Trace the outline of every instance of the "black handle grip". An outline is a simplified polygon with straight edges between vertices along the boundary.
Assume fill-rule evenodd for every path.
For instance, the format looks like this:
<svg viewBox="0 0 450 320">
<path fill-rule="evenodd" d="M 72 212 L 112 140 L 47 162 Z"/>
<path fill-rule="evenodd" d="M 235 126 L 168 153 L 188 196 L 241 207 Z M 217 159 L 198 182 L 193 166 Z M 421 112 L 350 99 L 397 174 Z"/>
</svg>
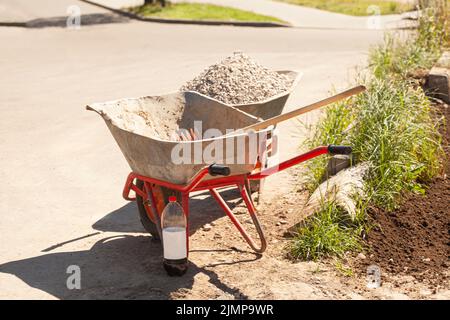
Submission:
<svg viewBox="0 0 450 320">
<path fill-rule="evenodd" d="M 352 147 L 348 146 L 334 145 L 329 145 L 328 148 L 328 153 L 332 155 L 348 155 L 352 153 Z"/>
<path fill-rule="evenodd" d="M 226 176 L 230 175 L 230 168 L 223 165 L 213 164 L 209 166 L 208 171 L 210 175 L 214 176 L 219 175 Z"/>
</svg>

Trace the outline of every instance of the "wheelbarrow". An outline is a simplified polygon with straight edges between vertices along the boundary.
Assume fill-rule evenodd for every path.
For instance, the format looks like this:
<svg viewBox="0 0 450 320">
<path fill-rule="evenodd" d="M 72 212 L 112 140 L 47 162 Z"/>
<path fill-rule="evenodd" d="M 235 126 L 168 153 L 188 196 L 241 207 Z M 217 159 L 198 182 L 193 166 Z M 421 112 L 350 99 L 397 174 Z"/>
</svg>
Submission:
<svg viewBox="0 0 450 320">
<path fill-rule="evenodd" d="M 266 155 L 273 126 L 280 122 L 365 90 L 360 86 L 302 108 L 261 121 L 252 115 L 194 92 L 180 92 L 163 96 L 152 96 L 133 99 L 125 99 L 89 105 L 86 109 L 95 111 L 102 116 L 128 162 L 132 170 L 126 181 L 123 192 L 123 197 L 128 200 L 137 202 L 142 223 L 146 230 L 157 239 L 161 238 L 160 217 L 168 196 L 175 195 L 181 203 L 187 218 L 189 217 L 189 196 L 192 192 L 208 190 L 228 216 L 252 249 L 261 254 L 266 248 L 266 241 L 260 224 L 256 215 L 256 210 L 249 192 L 249 181 L 262 179 L 267 176 L 323 154 L 347 154 L 351 152 L 351 147 L 339 146 L 320 147 L 269 168 L 257 168 L 256 164 Z M 219 193 L 219 189 L 233 186 L 238 188 L 259 236 L 260 244 L 256 243 L 241 225 Z M 197 122 L 201 123 L 200 133 L 203 138 L 191 141 L 178 141 L 171 138 L 170 134 L 182 128 L 194 128 Z M 196 151 L 203 155 L 212 150 L 222 155 L 221 159 L 197 157 Z M 186 151 L 180 159 L 174 149 Z M 242 142 L 238 149 L 237 144 L 229 144 L 230 140 Z M 215 130 L 215 134 L 208 135 L 209 130 Z M 134 190 L 135 196 L 129 194 Z"/>
<path fill-rule="evenodd" d="M 149 230 L 155 238 L 160 239 L 161 233 L 158 227 L 161 213 L 157 208 L 158 201 L 157 196 L 157 190 L 155 194 L 155 188 L 160 187 L 164 187 L 177 192 L 181 193 L 181 202 L 186 219 L 188 222 L 189 214 L 189 195 L 194 192 L 208 190 L 238 230 L 250 247 L 257 253 L 263 253 L 268 245 L 262 228 L 256 213 L 256 209 L 248 190 L 249 181 L 262 179 L 270 175 L 282 171 L 303 162 L 324 154 L 337 155 L 348 155 L 352 151 L 351 147 L 330 145 L 331 146 L 322 146 L 266 169 L 256 173 L 247 173 L 234 175 L 230 175 L 230 170 L 229 166 L 214 164 L 204 167 L 189 180 L 187 184 L 182 185 L 141 175 L 131 172 L 128 176 L 123 191 L 123 198 L 130 201 L 136 200 L 141 211 L 142 209 L 150 223 L 156 227 Z M 259 239 L 259 246 L 234 215 L 231 209 L 219 193 L 220 188 L 236 187 L 239 191 L 257 232 Z M 189 222 L 187 224 L 187 252 L 189 252 Z M 204 180 L 207 174 L 215 178 Z M 131 191 L 135 191 L 136 197 L 130 196 Z"/>
</svg>

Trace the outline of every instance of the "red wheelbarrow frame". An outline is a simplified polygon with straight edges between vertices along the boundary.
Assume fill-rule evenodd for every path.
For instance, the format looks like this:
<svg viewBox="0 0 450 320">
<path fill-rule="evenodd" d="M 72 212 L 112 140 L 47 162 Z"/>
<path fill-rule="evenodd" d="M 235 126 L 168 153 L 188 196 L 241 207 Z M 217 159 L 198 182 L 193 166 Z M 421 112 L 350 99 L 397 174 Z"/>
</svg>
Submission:
<svg viewBox="0 0 450 320">
<path fill-rule="evenodd" d="M 208 190 L 212 195 L 239 231 L 248 244 L 255 252 L 260 253 L 264 252 L 267 246 L 267 243 L 256 213 L 256 209 L 249 192 L 249 180 L 259 180 L 303 162 L 327 153 L 332 155 L 341 154 L 351 154 L 351 147 L 330 145 L 319 147 L 256 173 L 251 173 L 229 176 L 229 167 L 214 164 L 203 168 L 185 185 L 174 184 L 166 181 L 140 175 L 132 172 L 128 175 L 123 192 L 123 196 L 126 200 L 133 201 L 137 198 L 129 196 L 131 189 L 143 199 L 144 206 L 148 216 L 158 227 L 160 214 L 156 209 L 156 201 L 153 190 L 155 185 L 168 188 L 177 191 L 181 193 L 183 209 L 187 222 L 189 217 L 189 196 L 191 192 Z M 261 246 L 257 246 L 255 242 L 236 218 L 228 205 L 223 199 L 217 190 L 218 188 L 229 187 L 236 186 L 239 190 L 258 234 Z M 207 174 L 224 176 L 207 180 L 202 180 Z M 140 180 L 144 182 L 142 189 L 135 184 L 136 179 Z M 187 224 L 187 249 L 189 249 L 189 222 Z"/>
</svg>

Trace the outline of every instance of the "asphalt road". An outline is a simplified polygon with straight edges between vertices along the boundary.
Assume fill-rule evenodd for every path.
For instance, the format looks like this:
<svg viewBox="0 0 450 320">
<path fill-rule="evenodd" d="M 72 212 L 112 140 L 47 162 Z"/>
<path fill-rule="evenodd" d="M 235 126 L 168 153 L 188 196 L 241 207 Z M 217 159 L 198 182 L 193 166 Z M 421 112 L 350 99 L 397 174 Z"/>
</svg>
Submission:
<svg viewBox="0 0 450 320">
<path fill-rule="evenodd" d="M 296 69 L 305 73 L 295 93 L 288 102 L 288 109 L 326 97 L 333 87 L 340 89 L 347 88 L 349 76 L 357 65 L 364 65 L 369 47 L 382 39 L 382 32 L 370 30 L 332 30 L 270 29 L 168 25 L 132 21 L 127 23 L 82 26 L 80 30 L 61 28 L 26 29 L 22 28 L 0 28 L 0 154 L 0 298 L 72 298 L 71 292 L 54 288 L 64 283 L 45 283 L 43 276 L 46 272 L 64 281 L 70 260 L 63 252 L 74 253 L 87 252 L 95 242 L 108 236 L 126 234 L 135 235 L 142 232 L 134 207 L 121 198 L 122 187 L 129 168 L 103 121 L 94 113 L 85 111 L 84 106 L 90 102 L 145 95 L 156 95 L 173 91 L 210 64 L 237 50 L 244 51 L 272 69 Z M 297 120 L 282 126 L 284 158 L 295 153 L 302 136 Z M 280 178 L 267 189 L 283 193 L 289 184 Z M 139 286 L 140 279 L 145 277 L 145 270 L 128 281 L 128 286 Z M 113 288 L 118 285 L 116 277 L 107 277 L 103 285 Z M 83 239 L 59 245 L 64 242 L 95 233 L 101 232 Z M 105 289 L 94 294 L 80 297 L 102 297 Z M 115 292 L 115 297 L 126 297 L 126 290 L 122 294 Z M 109 250 L 105 259 L 118 253 Z M 36 268 L 35 261 L 43 262 Z"/>
</svg>

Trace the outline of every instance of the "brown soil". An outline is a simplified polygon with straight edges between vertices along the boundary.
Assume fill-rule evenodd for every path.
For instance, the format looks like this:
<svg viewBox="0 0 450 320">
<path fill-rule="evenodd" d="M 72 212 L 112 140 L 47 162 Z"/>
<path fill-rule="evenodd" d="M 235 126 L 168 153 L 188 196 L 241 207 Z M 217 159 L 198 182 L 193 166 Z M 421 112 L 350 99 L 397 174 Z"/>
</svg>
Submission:
<svg viewBox="0 0 450 320">
<path fill-rule="evenodd" d="M 449 279 L 448 275 L 450 239 L 449 231 L 450 223 L 450 178 L 450 163 L 446 161 L 444 167 L 445 173 L 430 184 L 425 196 L 411 195 L 400 208 L 393 212 L 388 212 L 377 209 L 371 210 L 370 217 L 375 226 L 369 234 L 367 241 L 371 249 L 368 258 L 361 263 L 365 272 L 367 266 L 373 264 L 380 266 L 382 270 L 386 271 L 392 274 L 407 274 L 425 283 L 445 285 Z M 444 104 L 436 105 L 440 114 L 444 116 L 448 125 L 450 119 L 450 107 Z M 449 151 L 450 131 L 443 128 L 441 132 L 444 137 L 445 154 L 450 155 Z"/>
</svg>

